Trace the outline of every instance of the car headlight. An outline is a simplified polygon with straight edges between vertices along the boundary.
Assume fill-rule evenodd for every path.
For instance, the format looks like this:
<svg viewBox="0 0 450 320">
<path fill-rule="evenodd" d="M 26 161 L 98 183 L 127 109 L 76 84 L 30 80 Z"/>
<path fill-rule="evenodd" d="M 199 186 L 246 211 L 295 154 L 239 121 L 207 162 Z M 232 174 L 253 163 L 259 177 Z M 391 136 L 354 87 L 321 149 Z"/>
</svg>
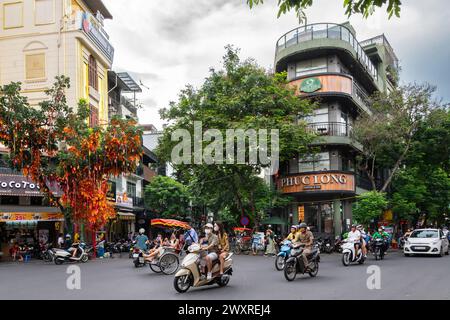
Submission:
<svg viewBox="0 0 450 320">
<path fill-rule="evenodd" d="M 410 243 L 407 239 L 405 243 L 406 245 L 410 245 Z"/>
<path fill-rule="evenodd" d="M 439 240 L 434 241 L 432 243 L 433 245 L 437 245 L 439 242 Z"/>
</svg>

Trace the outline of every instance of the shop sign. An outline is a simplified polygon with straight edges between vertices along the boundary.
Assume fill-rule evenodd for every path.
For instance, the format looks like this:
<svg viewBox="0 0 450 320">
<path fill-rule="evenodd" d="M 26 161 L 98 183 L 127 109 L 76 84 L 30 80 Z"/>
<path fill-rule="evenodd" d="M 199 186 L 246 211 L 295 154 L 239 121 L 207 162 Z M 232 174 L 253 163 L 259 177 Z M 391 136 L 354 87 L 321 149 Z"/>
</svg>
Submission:
<svg viewBox="0 0 450 320">
<path fill-rule="evenodd" d="M 112 63 L 114 56 L 114 49 L 109 40 L 102 29 L 101 25 L 97 22 L 95 17 L 91 14 L 87 13 L 82 13 L 81 21 L 81 25 L 79 26 L 80 30 L 83 30 L 84 32 L 100 50 L 106 57 Z"/>
<path fill-rule="evenodd" d="M 352 174 L 336 172 L 326 172 L 328 173 L 308 174 L 301 174 L 282 178 L 278 180 L 278 186 L 282 193 L 312 192 L 341 191 L 348 191 L 355 192 L 355 184 L 354 175 Z"/>
<path fill-rule="evenodd" d="M 64 217 L 62 213 L 55 213 L 37 212 L 33 213 L 29 212 L 0 212 L 0 222 L 7 222 L 30 221 L 64 221 Z"/>
<path fill-rule="evenodd" d="M 107 194 L 106 193 L 107 200 L 112 202 L 116 202 L 116 182 L 112 181 L 108 181 L 107 183 L 108 187 Z"/>
<path fill-rule="evenodd" d="M 116 205 L 118 205 L 124 207 L 128 207 L 132 208 L 133 206 L 133 198 L 129 197 L 128 196 L 126 192 L 122 192 L 124 193 L 117 193 L 116 201 Z"/>
<path fill-rule="evenodd" d="M 312 93 L 317 91 L 321 89 L 322 88 L 322 84 L 319 78 L 309 78 L 304 80 L 303 80 L 300 86 L 300 91 L 306 93 Z"/>
<path fill-rule="evenodd" d="M 42 196 L 39 185 L 38 185 L 28 178 L 20 175 L 0 175 L 0 195 L 21 196 Z M 54 184 L 50 184 L 50 188 L 56 195 L 60 194 L 59 188 Z"/>
</svg>

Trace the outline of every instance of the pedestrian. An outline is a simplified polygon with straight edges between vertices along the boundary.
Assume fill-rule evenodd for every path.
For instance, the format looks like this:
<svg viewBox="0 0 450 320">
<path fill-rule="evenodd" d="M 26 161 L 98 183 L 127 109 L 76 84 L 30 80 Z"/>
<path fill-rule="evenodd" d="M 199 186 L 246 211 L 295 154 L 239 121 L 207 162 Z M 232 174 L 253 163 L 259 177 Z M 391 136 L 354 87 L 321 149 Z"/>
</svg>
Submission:
<svg viewBox="0 0 450 320">
<path fill-rule="evenodd" d="M 57 241 L 57 247 L 61 249 L 64 247 L 64 237 L 63 233 L 59 233 L 59 235 Z"/>
<path fill-rule="evenodd" d="M 266 245 L 265 255 L 268 256 L 272 256 L 276 255 L 276 250 L 275 246 L 274 235 L 273 231 L 269 228 L 266 232 L 266 241 L 267 247 Z"/>
</svg>

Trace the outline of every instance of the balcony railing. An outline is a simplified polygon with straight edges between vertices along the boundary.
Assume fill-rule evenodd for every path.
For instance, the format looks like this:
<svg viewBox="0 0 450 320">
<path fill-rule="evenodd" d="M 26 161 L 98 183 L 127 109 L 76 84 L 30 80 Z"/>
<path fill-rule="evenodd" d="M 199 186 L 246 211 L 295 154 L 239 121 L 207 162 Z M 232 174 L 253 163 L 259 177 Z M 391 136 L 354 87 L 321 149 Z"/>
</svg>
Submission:
<svg viewBox="0 0 450 320">
<path fill-rule="evenodd" d="M 361 46 L 365 47 L 374 44 L 381 44 L 385 46 L 389 54 L 391 59 L 391 63 L 394 67 L 398 68 L 399 64 L 399 61 L 392 47 L 387 39 L 384 34 L 380 35 L 360 42 Z"/>
<path fill-rule="evenodd" d="M 308 131 L 315 133 L 320 136 L 333 136 L 346 137 L 350 137 L 352 129 L 352 127 L 346 123 L 338 122 L 319 122 L 317 123 L 311 123 L 307 125 Z"/>
<path fill-rule="evenodd" d="M 367 72 L 371 75 L 373 79 L 378 80 L 378 71 L 365 52 L 361 44 L 356 39 L 352 32 L 346 27 L 342 25 L 327 23 L 320 23 L 318 24 L 312 24 L 296 28 L 283 35 L 277 42 L 276 51 L 277 54 L 286 48 L 293 46 L 302 42 L 319 39 L 332 39 L 345 41 L 350 44 L 355 51 L 357 60 L 363 65 Z"/>
<path fill-rule="evenodd" d="M 144 207 L 144 199 L 139 197 L 133 197 L 133 206 L 136 207 Z"/>
</svg>

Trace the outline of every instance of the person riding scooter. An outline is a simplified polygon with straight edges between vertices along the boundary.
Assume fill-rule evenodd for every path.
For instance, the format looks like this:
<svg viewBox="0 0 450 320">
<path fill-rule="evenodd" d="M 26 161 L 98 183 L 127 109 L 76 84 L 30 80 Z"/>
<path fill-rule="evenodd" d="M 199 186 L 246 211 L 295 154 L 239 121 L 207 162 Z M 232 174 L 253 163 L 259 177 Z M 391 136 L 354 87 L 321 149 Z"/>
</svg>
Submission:
<svg viewBox="0 0 450 320">
<path fill-rule="evenodd" d="M 312 233 L 312 232 L 307 229 L 307 224 L 302 222 L 299 226 L 299 231 L 297 232 L 295 237 L 293 241 L 294 247 L 299 246 L 303 246 L 304 248 L 301 255 L 302 258 L 304 263 L 304 266 L 309 266 L 307 256 L 312 252 L 312 248 L 314 241 L 314 237 Z"/>
<path fill-rule="evenodd" d="M 367 239 L 367 235 L 362 225 L 358 225 L 356 228 L 361 234 L 361 241 L 362 251 L 364 255 L 365 258 L 367 258 L 367 246 L 368 242 Z"/>
<path fill-rule="evenodd" d="M 355 243 L 354 244 L 355 248 L 355 252 L 358 252 L 359 248 L 362 244 L 362 235 L 360 231 L 358 230 L 356 225 L 352 225 L 351 227 L 351 231 L 349 233 L 348 231 L 347 241 Z"/>
<path fill-rule="evenodd" d="M 373 239 L 382 239 L 384 240 L 384 244 L 383 248 L 384 252 L 387 252 L 389 244 L 389 241 L 390 235 L 384 231 L 384 227 L 380 227 L 377 232 L 373 235 Z"/>
<path fill-rule="evenodd" d="M 204 239 L 203 240 L 208 243 L 207 244 L 202 246 L 203 251 L 204 250 L 208 252 L 205 258 L 207 266 L 207 280 L 211 280 L 212 278 L 212 273 L 211 273 L 213 262 L 218 259 L 218 255 L 217 253 L 219 244 L 219 240 L 217 236 L 213 232 L 213 226 L 211 223 L 207 223 L 204 228 L 205 234 L 206 235 Z"/>
</svg>

